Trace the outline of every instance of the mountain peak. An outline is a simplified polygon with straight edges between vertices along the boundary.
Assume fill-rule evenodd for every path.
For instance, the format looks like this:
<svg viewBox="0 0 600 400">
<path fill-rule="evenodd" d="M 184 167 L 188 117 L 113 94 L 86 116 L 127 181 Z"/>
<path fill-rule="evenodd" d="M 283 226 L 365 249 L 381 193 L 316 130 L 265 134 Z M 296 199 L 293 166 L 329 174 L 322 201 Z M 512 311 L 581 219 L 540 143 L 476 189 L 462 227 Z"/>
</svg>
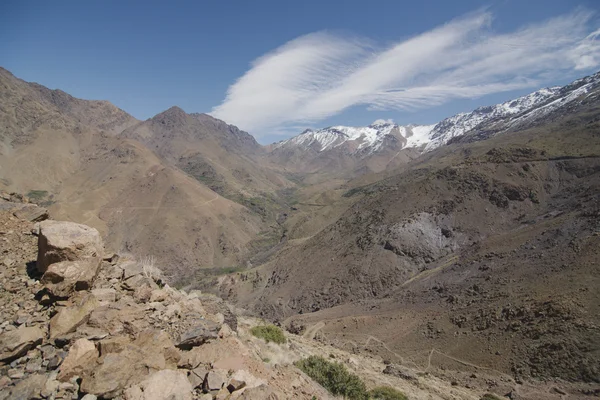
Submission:
<svg viewBox="0 0 600 400">
<path fill-rule="evenodd" d="M 187 120 L 188 114 L 184 110 L 177 106 L 174 106 L 156 115 L 150 119 L 150 121 L 163 125 L 170 128 L 181 126 L 185 124 Z"/>
</svg>

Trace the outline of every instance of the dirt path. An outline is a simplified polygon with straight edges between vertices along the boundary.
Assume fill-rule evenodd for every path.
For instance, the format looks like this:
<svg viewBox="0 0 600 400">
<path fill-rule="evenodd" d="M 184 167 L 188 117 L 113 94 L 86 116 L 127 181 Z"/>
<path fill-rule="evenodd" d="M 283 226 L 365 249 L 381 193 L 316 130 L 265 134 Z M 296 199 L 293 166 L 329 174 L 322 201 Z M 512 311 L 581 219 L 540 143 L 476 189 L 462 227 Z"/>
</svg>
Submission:
<svg viewBox="0 0 600 400">
<path fill-rule="evenodd" d="M 403 283 L 402 286 L 405 286 L 416 280 L 425 278 L 426 277 L 432 275 L 445 268 L 452 265 L 460 258 L 456 255 L 450 255 L 450 256 L 443 258 L 440 262 L 439 266 L 432 269 L 426 270 L 412 277 Z"/>
</svg>

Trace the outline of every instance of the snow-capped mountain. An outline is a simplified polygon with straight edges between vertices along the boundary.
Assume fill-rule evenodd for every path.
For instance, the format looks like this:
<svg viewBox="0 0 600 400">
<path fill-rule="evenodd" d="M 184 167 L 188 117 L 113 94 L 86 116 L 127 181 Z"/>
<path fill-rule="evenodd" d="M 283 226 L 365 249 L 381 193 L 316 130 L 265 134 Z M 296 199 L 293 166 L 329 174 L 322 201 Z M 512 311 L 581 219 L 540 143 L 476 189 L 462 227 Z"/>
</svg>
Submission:
<svg viewBox="0 0 600 400">
<path fill-rule="evenodd" d="M 299 147 L 309 148 L 319 152 L 336 149 L 343 146 L 349 150 L 353 154 L 361 153 L 368 154 L 378 151 L 384 143 L 385 139 L 390 137 L 405 138 L 409 135 L 410 127 L 400 126 L 388 121 L 379 120 L 366 127 L 334 126 L 317 130 L 308 129 L 299 135 L 287 140 L 272 145 L 274 149 L 280 148 Z"/>
<path fill-rule="evenodd" d="M 401 145 L 401 148 L 415 148 L 421 151 L 430 151 L 449 142 L 452 138 L 481 131 L 491 131 L 495 134 L 508 130 L 527 126 L 554 111 L 583 97 L 600 86 L 600 73 L 577 80 L 567 86 L 546 88 L 504 103 L 478 108 L 471 112 L 458 114 L 433 125 L 397 125 L 390 121 L 379 120 L 366 127 L 334 126 L 316 130 L 307 130 L 297 136 L 274 144 L 272 148 L 277 151 L 296 149 L 308 149 L 321 153 L 337 150 L 363 158 L 384 150 L 387 144 Z"/>
</svg>

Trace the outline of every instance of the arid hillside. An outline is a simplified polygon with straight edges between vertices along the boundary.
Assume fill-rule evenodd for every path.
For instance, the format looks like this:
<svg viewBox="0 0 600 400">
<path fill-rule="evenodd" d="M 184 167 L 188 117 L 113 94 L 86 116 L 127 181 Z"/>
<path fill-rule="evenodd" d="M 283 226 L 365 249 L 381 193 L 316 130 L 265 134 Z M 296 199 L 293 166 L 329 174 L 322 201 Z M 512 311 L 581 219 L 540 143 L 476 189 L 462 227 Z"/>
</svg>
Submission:
<svg viewBox="0 0 600 400">
<path fill-rule="evenodd" d="M 152 256 L 163 262 L 165 270 L 177 280 L 192 269 L 238 265 L 254 250 L 251 244 L 262 231 L 272 232 L 269 219 L 235 201 L 229 200 L 183 170 L 142 143 L 119 134 L 127 127 L 139 127 L 145 125 L 109 103 L 76 99 L 62 92 L 22 81 L 2 69 L 0 76 L 2 86 L 0 108 L 2 122 L 0 156 L 1 185 L 3 189 L 28 195 L 48 208 L 54 217 L 90 224 L 102 233 L 109 247 L 115 251 L 131 251 L 140 256 Z M 214 128 L 207 124 L 205 136 L 216 135 L 224 124 L 217 121 Z"/>
<path fill-rule="evenodd" d="M 449 370 L 465 371 L 463 384 L 474 371 L 489 368 L 509 374 L 519 380 L 558 378 L 573 382 L 597 382 L 600 355 L 598 277 L 597 268 L 600 257 L 599 195 L 600 191 L 600 105 L 597 92 L 585 97 L 576 106 L 554 112 L 533 126 L 477 140 L 468 135 L 424 156 L 368 185 L 354 187 L 344 195 L 356 201 L 341 217 L 312 237 L 290 244 L 260 269 L 221 280 L 222 294 L 242 304 L 250 304 L 262 316 L 285 323 L 293 332 L 306 329 L 327 343 L 360 352 L 374 352 L 393 361 L 403 360 L 426 366 L 429 361 L 442 376 Z"/>
</svg>

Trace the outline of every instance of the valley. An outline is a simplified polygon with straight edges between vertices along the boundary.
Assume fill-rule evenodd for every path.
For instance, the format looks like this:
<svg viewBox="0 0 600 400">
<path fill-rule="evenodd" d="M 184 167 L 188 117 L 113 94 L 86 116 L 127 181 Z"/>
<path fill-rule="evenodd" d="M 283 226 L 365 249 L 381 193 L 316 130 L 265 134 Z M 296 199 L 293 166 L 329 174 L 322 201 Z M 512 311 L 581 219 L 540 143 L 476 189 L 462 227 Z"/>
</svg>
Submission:
<svg viewBox="0 0 600 400">
<path fill-rule="evenodd" d="M 459 387 L 515 394 L 511 399 L 541 399 L 550 394 L 544 388 L 558 386 L 575 399 L 598 394 L 600 380 L 600 126 L 600 72 L 564 86 L 542 89 L 517 99 L 449 117 L 434 125 L 399 125 L 379 120 L 367 127 L 336 126 L 304 132 L 290 139 L 262 147 L 251 135 L 207 114 L 188 113 L 175 106 L 143 122 L 107 102 L 77 99 L 61 91 L 26 82 L 0 68 L 0 192 L 20 194 L 47 210 L 53 219 L 83 223 L 99 230 L 108 252 L 155 259 L 171 285 L 186 291 L 199 289 L 216 295 L 256 316 L 278 324 L 303 341 L 392 365 L 408 366 L 421 373 Z"/>
</svg>

